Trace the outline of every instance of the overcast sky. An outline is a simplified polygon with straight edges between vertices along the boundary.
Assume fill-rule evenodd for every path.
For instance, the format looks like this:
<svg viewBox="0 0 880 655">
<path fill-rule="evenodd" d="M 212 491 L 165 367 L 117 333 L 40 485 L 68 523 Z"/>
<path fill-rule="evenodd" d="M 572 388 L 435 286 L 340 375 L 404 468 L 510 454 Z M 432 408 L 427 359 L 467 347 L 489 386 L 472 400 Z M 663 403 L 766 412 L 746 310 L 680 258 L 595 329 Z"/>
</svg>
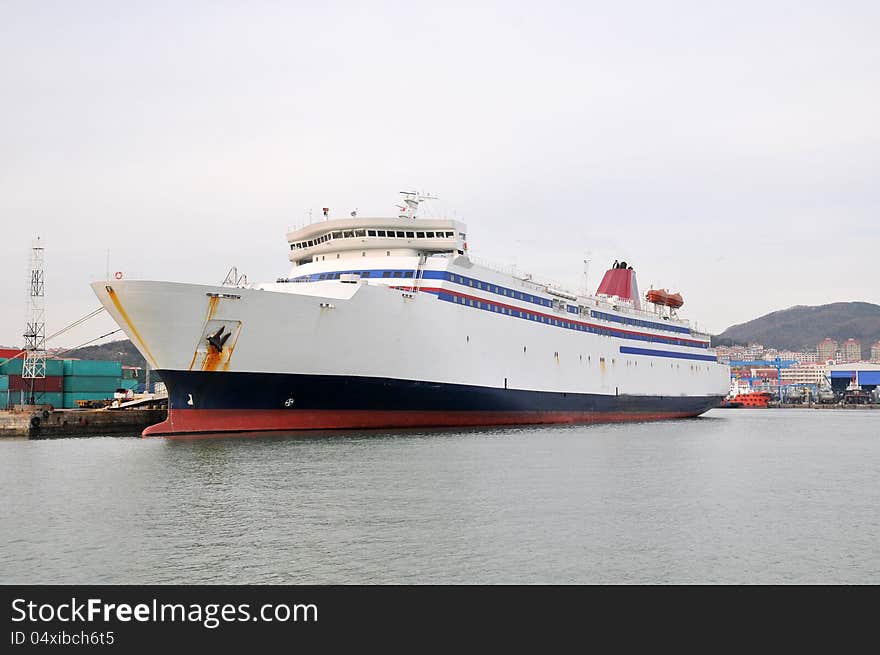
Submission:
<svg viewBox="0 0 880 655">
<path fill-rule="evenodd" d="M 473 253 L 578 287 L 583 284 L 583 260 L 589 257 L 591 288 L 614 257 L 633 263 L 641 284 L 681 289 L 686 315 L 711 332 L 786 306 L 853 300 L 880 302 L 880 179 L 880 2 L 626 2 L 369 3 L 287 2 L 0 2 L 0 344 L 21 344 L 29 241 L 38 234 L 46 244 L 48 331 L 53 332 L 99 305 L 87 284 L 105 275 L 108 248 L 111 268 L 132 277 L 218 283 L 233 264 L 255 281 L 287 274 L 285 231 L 328 205 L 334 214 L 392 215 L 400 188 L 421 188 L 442 197 L 426 214 L 453 212 L 468 225 Z M 116 327 L 106 316 L 68 334 L 53 346 L 73 346 Z"/>
</svg>

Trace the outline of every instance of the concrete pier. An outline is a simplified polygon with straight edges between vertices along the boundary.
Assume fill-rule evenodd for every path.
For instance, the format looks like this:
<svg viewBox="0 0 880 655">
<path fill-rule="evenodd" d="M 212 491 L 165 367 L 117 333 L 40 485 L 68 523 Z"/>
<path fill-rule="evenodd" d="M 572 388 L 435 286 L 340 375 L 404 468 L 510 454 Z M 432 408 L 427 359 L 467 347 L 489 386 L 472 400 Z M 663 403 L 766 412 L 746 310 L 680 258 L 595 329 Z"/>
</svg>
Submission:
<svg viewBox="0 0 880 655">
<path fill-rule="evenodd" d="M 0 411 L 0 437 L 57 438 L 126 432 L 138 433 L 148 426 L 164 421 L 168 412 L 164 409 L 130 409 L 118 410 L 96 409 L 78 409 L 54 410 L 47 406 L 27 406 L 17 409 Z"/>
</svg>

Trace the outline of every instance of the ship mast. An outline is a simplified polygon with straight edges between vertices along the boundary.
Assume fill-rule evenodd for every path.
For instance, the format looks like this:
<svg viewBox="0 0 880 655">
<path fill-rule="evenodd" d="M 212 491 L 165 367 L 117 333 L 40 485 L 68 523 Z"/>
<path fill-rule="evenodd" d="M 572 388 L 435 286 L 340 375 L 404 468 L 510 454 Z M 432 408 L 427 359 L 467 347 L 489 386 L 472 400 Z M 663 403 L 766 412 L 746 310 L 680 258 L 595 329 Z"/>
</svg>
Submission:
<svg viewBox="0 0 880 655">
<path fill-rule="evenodd" d="M 404 205 L 396 205 L 400 211 L 399 218 L 408 219 L 412 219 L 416 217 L 416 213 L 420 203 L 426 200 L 438 199 L 437 197 L 413 191 L 401 191 L 399 192 L 403 197 Z"/>
</svg>

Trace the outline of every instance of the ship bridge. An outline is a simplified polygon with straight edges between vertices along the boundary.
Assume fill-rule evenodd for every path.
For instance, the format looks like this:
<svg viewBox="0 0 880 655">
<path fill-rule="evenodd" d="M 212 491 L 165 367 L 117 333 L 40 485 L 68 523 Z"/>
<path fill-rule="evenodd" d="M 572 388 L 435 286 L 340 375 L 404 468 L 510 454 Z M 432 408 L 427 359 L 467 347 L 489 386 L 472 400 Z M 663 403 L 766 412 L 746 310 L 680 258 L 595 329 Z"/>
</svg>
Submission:
<svg viewBox="0 0 880 655">
<path fill-rule="evenodd" d="M 308 225 L 287 234 L 290 261 L 297 265 L 326 260 L 368 257 L 415 256 L 441 253 L 464 254 L 466 247 L 466 225 L 452 219 L 426 219 L 402 217 L 381 218 L 354 218 L 326 220 Z"/>
</svg>

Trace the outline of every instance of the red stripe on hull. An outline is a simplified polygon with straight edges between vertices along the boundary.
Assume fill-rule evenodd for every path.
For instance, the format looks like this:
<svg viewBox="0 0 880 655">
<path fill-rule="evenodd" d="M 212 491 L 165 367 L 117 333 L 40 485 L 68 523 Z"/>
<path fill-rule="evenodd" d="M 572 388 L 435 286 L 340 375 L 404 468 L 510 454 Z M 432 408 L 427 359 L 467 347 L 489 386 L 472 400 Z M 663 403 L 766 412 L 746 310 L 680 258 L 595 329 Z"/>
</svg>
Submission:
<svg viewBox="0 0 880 655">
<path fill-rule="evenodd" d="M 187 436 L 210 433 L 396 428 L 488 426 L 539 424 L 578 424 L 665 420 L 698 416 L 701 412 L 497 412 L 488 411 L 452 412 L 428 411 L 333 410 L 224 410 L 170 409 L 166 421 L 143 430 L 143 436 Z"/>
</svg>

